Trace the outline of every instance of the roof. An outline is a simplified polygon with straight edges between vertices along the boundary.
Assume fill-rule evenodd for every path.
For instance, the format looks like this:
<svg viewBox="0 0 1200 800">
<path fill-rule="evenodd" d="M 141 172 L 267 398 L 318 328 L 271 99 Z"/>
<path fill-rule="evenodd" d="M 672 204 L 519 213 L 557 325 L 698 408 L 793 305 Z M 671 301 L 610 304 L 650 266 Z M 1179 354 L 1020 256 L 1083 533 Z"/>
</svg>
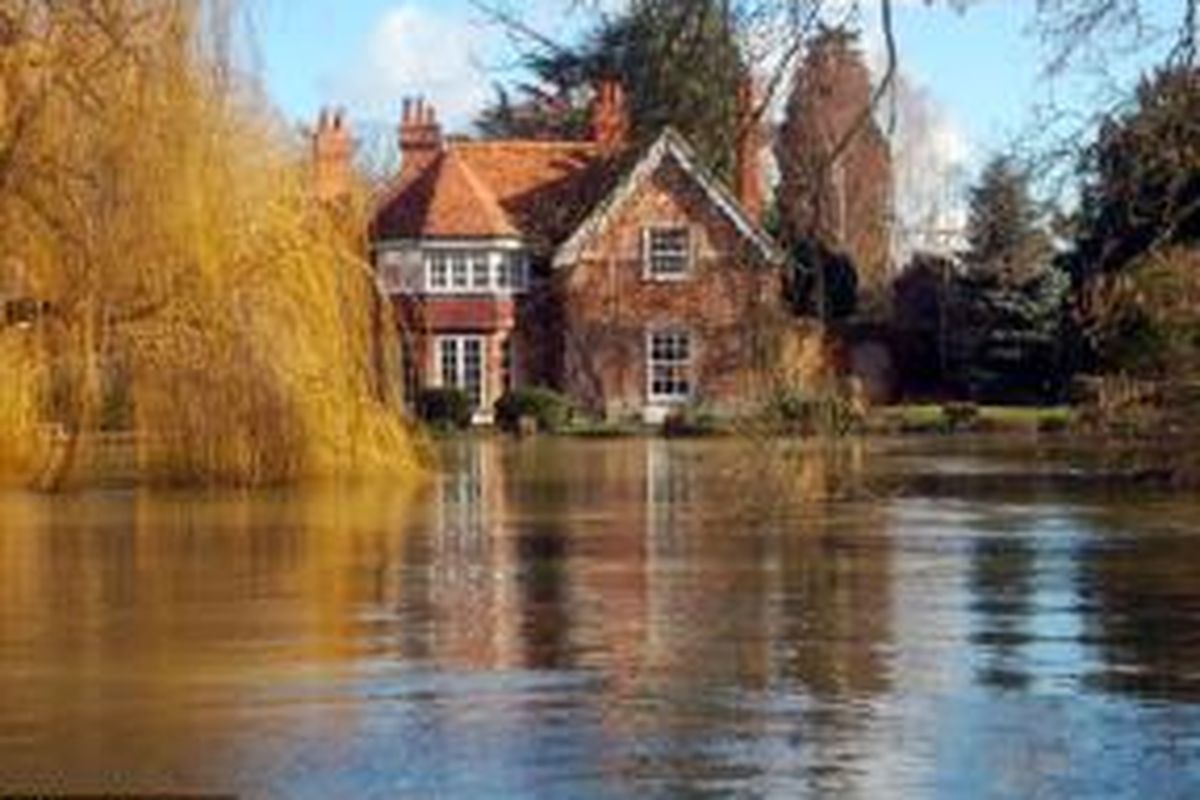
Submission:
<svg viewBox="0 0 1200 800">
<path fill-rule="evenodd" d="M 411 240 L 427 238 L 521 238 L 538 251 L 554 256 L 555 266 L 576 261 L 582 248 L 665 159 L 671 158 L 693 179 L 740 233 L 774 263 L 782 259 L 769 235 L 747 214 L 729 190 L 701 165 L 681 135 L 669 128 L 642 154 L 631 151 L 610 156 L 594 142 L 500 141 L 448 141 L 443 152 L 416 174 L 404 170 L 380 199 L 374 233 L 381 239 Z"/>
<path fill-rule="evenodd" d="M 714 205 L 744 237 L 754 245 L 769 263 L 780 263 L 784 258 L 768 233 L 748 215 L 731 191 L 701 164 L 682 136 L 672 128 L 667 128 L 600 203 L 596 206 L 558 250 L 554 257 L 554 264 L 557 268 L 577 261 L 588 241 L 606 225 L 612 217 L 658 169 L 668 159 L 673 159 L 687 175 L 694 179 Z"/>
<path fill-rule="evenodd" d="M 419 174 L 402 174 L 383 197 L 377 217 L 376 234 L 385 239 L 413 239 L 431 237 L 486 238 L 519 236 L 549 253 L 566 239 L 616 182 L 621 161 L 607 156 L 592 142 L 487 141 L 450 141 L 441 155 Z"/>
<path fill-rule="evenodd" d="M 492 192 L 471 170 L 456 150 L 450 149 L 435 159 L 424 172 L 411 178 L 392 198 L 379 215 L 380 233 L 401 238 L 431 237 L 486 238 L 519 236 L 520 232 L 512 223 Z"/>
</svg>

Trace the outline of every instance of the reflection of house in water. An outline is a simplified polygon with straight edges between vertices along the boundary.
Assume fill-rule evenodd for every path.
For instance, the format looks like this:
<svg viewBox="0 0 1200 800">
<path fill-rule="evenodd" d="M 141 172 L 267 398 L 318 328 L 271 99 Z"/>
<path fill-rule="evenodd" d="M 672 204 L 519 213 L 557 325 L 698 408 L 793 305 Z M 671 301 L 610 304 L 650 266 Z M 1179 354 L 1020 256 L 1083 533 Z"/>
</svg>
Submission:
<svg viewBox="0 0 1200 800">
<path fill-rule="evenodd" d="M 756 772 L 768 780 L 809 782 L 855 794 L 853 753 L 868 757 L 871 748 L 857 741 L 874 730 L 870 701 L 891 689 L 893 557 L 885 517 L 864 512 L 847 519 L 817 503 L 799 518 L 748 520 L 739 513 L 750 483 L 763 477 L 751 471 L 737 477 L 711 461 L 711 443 L 654 440 L 595 443 L 544 441 L 515 444 L 485 440 L 451 445 L 428 535 L 428 582 L 412 582 L 406 590 L 422 592 L 433 624 L 424 638 L 429 656 L 444 666 L 474 669 L 581 669 L 602 679 L 594 704 L 613 741 L 653 741 L 656 751 L 651 762 L 618 765 L 636 777 L 652 765 L 665 786 L 683 789 L 725 772 Z M 846 774 L 828 771 L 817 778 L 806 773 L 808 761 L 783 758 L 769 747 L 719 754 L 710 745 L 729 736 L 770 743 L 780 723 L 777 697 L 792 697 L 815 712 L 795 732 L 818 763 L 845 762 Z M 806 464 L 794 476 L 805 487 L 818 467 Z"/>
</svg>

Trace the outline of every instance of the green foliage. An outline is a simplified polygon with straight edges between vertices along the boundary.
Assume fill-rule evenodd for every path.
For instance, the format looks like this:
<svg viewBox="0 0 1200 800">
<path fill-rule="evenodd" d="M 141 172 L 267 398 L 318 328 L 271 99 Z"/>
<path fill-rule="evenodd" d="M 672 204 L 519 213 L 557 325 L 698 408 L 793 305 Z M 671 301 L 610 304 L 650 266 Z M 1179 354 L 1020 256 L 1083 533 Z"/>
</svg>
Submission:
<svg viewBox="0 0 1200 800">
<path fill-rule="evenodd" d="M 892 286 L 892 323 L 898 363 L 903 366 L 903 392 L 906 396 L 935 395 L 943 392 L 948 380 L 947 357 L 948 343 L 952 334 L 947 323 L 949 314 L 949 297 L 958 266 L 948 258 L 918 253 L 897 277 Z"/>
<path fill-rule="evenodd" d="M 770 398 L 765 411 L 768 422 L 785 433 L 806 436 L 824 435 L 829 436 L 845 436 L 857 430 L 863 422 L 862 417 L 852 401 L 845 394 L 835 391 L 816 391 L 798 387 L 781 387 Z"/>
<path fill-rule="evenodd" d="M 482 113 L 475 124 L 483 135 L 494 138 L 581 139 L 588 135 L 589 117 L 588 108 L 593 84 L 601 78 L 619 78 L 627 91 L 634 144 L 647 143 L 669 125 L 683 132 L 708 167 L 726 177 L 731 173 L 737 122 L 737 88 L 744 69 L 731 11 L 719 0 L 644 0 L 630 5 L 629 11 L 606 19 L 578 45 L 569 49 L 531 53 L 525 60 L 536 81 L 518 85 L 513 93 L 500 87 L 495 102 Z"/>
<path fill-rule="evenodd" d="M 1041 213 L 1030 194 L 1028 173 L 1018 167 L 1011 158 L 1000 155 L 987 164 L 977 185 L 970 191 L 968 233 L 969 249 L 966 258 L 968 270 L 974 273 L 987 273 L 1018 281 L 1042 270 L 1051 258 L 1050 240 L 1041 226 Z"/>
<path fill-rule="evenodd" d="M 980 409 L 977 404 L 968 402 L 945 403 L 942 407 L 942 415 L 948 429 L 952 431 L 960 430 L 974 426 L 978 423 L 980 416 Z"/>
<path fill-rule="evenodd" d="M 466 429 L 470 427 L 473 415 L 473 406 L 471 400 L 463 390 L 456 388 L 427 388 L 419 392 L 415 401 L 416 410 L 420 419 L 435 429 L 445 431 Z"/>
<path fill-rule="evenodd" d="M 670 438 L 709 436 L 724 432 L 724 428 L 719 417 L 709 409 L 696 406 L 682 406 L 672 411 L 663 421 L 662 430 L 663 435 Z"/>
<path fill-rule="evenodd" d="M 496 423 L 502 429 L 512 432 L 519 432 L 522 419 L 529 419 L 535 422 L 539 431 L 546 432 L 558 432 L 564 429 L 572 419 L 574 408 L 572 402 L 565 396 L 548 388 L 542 387 L 522 387 L 510 391 L 497 400 L 494 406 Z"/>
<path fill-rule="evenodd" d="M 946 355 L 959 386 L 973 399 L 989 402 L 1045 402 L 1059 396 L 1065 386 L 1063 337 L 1067 329 L 1067 301 L 1070 285 L 1069 277 L 1052 263 L 1049 239 L 1040 226 L 1038 210 L 1030 195 L 1028 174 L 1015 166 L 1011 160 L 1000 156 L 986 167 L 977 186 L 972 190 L 968 226 L 969 246 L 965 267 L 953 280 L 949 299 L 949 331 Z"/>
<path fill-rule="evenodd" d="M 1141 83 L 1131 108 L 1108 119 L 1080 165 L 1083 188 L 1076 267 L 1079 277 L 1126 268 L 1154 247 L 1200 242 L 1200 69 L 1194 66 L 1178 66 L 1160 70 Z"/>
<path fill-rule="evenodd" d="M 969 396 L 983 402 L 1046 402 L 1060 397 L 1066 382 L 1064 339 L 1067 323 L 1068 275 L 1053 267 L 1045 267 L 1042 272 L 1022 281 L 1010 281 L 996 275 L 967 274 L 956 279 L 952 288 L 952 331 L 948 352 L 952 371 Z"/>
<path fill-rule="evenodd" d="M 1200 253 L 1193 248 L 1176 248 L 1138 259 L 1119 274 L 1096 279 L 1088 294 L 1089 324 L 1087 332 L 1100 366 L 1106 371 L 1147 378 L 1172 378 L 1200 375 Z"/>
<path fill-rule="evenodd" d="M 1080 167 L 1084 183 L 1075 254 L 1071 263 L 1092 368 L 1104 373 L 1121 373 L 1153 378 L 1200 374 L 1200 313 L 1196 312 L 1198 291 L 1196 246 L 1200 241 L 1200 71 L 1194 66 L 1180 65 L 1162 69 L 1143 81 L 1130 108 L 1106 121 Z"/>
</svg>

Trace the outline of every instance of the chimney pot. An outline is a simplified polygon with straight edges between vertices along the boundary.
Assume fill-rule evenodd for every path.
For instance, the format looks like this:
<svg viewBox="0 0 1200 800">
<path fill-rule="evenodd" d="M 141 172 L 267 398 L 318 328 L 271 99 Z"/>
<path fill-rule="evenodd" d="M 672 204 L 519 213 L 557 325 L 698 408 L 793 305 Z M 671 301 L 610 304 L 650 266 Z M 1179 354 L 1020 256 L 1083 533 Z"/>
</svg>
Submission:
<svg viewBox="0 0 1200 800">
<path fill-rule="evenodd" d="M 400 147 L 402 159 L 401 168 L 402 181 L 406 176 L 422 173 L 436 159 L 443 149 L 443 138 L 441 129 L 437 121 L 434 107 L 426 102 L 423 96 L 405 99 L 402 120 L 399 133 Z"/>
</svg>

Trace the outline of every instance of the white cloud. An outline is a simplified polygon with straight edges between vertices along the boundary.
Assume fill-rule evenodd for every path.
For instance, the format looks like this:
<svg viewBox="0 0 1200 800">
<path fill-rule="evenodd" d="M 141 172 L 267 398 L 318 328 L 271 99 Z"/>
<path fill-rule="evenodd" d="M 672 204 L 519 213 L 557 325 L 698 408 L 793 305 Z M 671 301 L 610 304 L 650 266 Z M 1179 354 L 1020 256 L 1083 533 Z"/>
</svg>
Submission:
<svg viewBox="0 0 1200 800">
<path fill-rule="evenodd" d="M 495 30 L 463 14 L 409 1 L 399 4 L 382 16 L 365 45 L 361 56 L 333 81 L 336 94 L 345 98 L 356 116 L 395 119 L 405 97 L 422 95 L 436 107 L 440 116 L 451 129 L 465 127 L 490 96 L 492 81 L 487 65 L 496 53 L 499 42 Z"/>
<path fill-rule="evenodd" d="M 518 59 L 512 36 L 503 25 L 466 5 L 428 0 L 401 0 L 378 19 L 359 57 L 325 82 L 331 98 L 349 105 L 354 117 L 394 121 L 405 97 L 420 95 L 432 102 L 449 131 L 464 131 L 493 95 L 494 83 L 511 77 Z M 565 0 L 535 0 L 503 3 L 493 3 L 529 25 L 531 29 L 556 39 L 568 39 L 600 15 L 621 10 L 629 0 L 602 0 L 575 9 Z"/>
</svg>

